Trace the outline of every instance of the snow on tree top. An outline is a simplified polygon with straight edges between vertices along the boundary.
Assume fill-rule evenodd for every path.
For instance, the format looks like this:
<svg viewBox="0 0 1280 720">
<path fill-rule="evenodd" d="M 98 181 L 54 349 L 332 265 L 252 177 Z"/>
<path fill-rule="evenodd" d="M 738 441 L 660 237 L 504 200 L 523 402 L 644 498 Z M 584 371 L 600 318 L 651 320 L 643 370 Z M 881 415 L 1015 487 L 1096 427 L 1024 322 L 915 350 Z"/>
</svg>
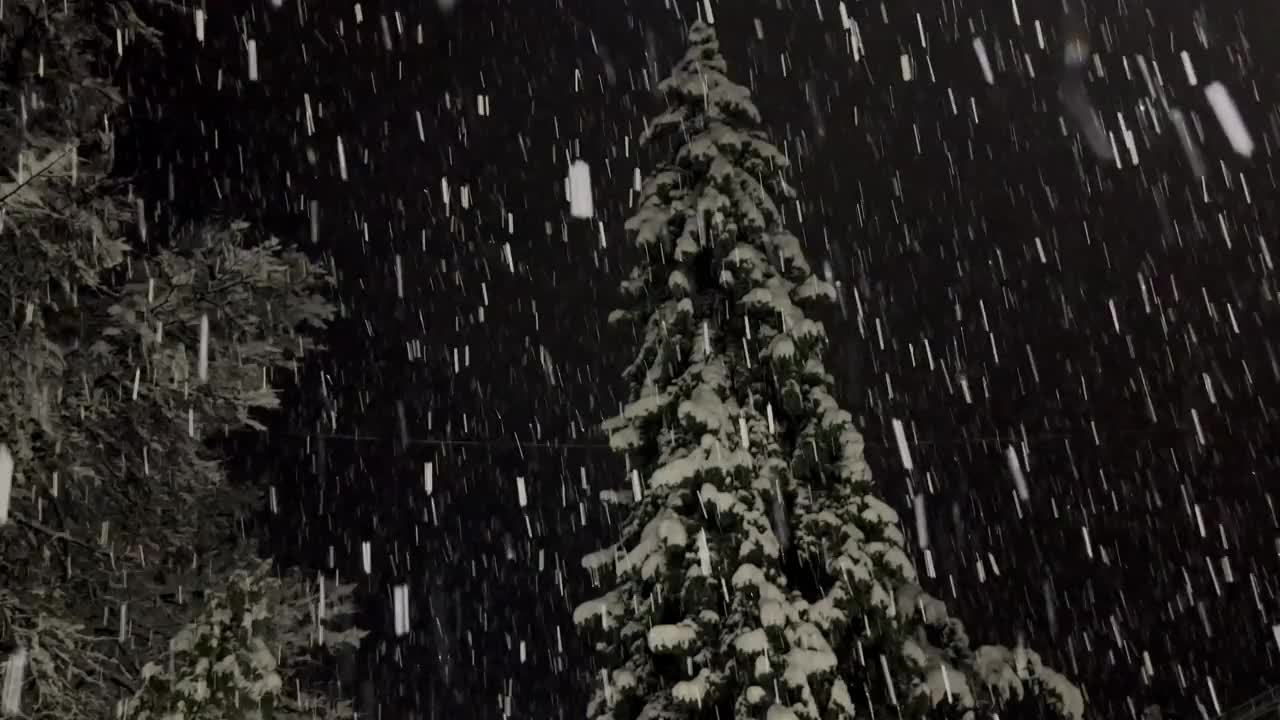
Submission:
<svg viewBox="0 0 1280 720">
<path fill-rule="evenodd" d="M 698 23 L 691 29 L 689 37 L 690 46 L 681 60 L 677 63 L 670 76 L 662 81 L 658 87 L 661 92 L 691 103 L 705 103 L 708 114 L 714 117 L 724 117 L 756 124 L 762 120 L 759 112 L 751 98 L 749 89 L 732 81 L 726 76 L 727 65 L 721 54 L 714 29 L 702 23 Z"/>
</svg>

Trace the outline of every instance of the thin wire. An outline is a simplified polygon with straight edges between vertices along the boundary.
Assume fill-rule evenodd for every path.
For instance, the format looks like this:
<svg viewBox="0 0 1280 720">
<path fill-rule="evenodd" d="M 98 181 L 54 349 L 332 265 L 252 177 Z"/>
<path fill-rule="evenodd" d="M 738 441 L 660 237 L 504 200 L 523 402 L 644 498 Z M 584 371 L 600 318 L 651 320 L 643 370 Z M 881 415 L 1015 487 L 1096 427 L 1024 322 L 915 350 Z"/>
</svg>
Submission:
<svg viewBox="0 0 1280 720">
<path fill-rule="evenodd" d="M 0 203 L 5 203 L 11 197 L 18 193 L 30 183 L 50 170 L 73 150 L 76 149 L 74 145 L 69 145 L 56 158 L 48 163 L 38 171 L 34 173 L 19 183 L 10 191 L 6 194 L 0 197 Z"/>
<path fill-rule="evenodd" d="M 410 438 L 408 444 L 417 445 L 476 446 L 475 447 L 493 446 L 559 448 L 610 449 L 608 443 L 562 442 L 527 442 L 518 440 L 508 440 L 478 439 L 474 440 L 430 438 Z M 355 441 L 384 442 L 393 442 L 395 439 L 371 435 L 335 433 L 337 434 L 321 434 L 323 438 Z M 303 433 L 287 433 L 292 436 L 305 437 L 310 435 Z"/>
<path fill-rule="evenodd" d="M 525 448 L 612 450 L 611 446 L 604 442 L 539 442 L 518 440 L 429 438 L 411 437 L 406 444 L 416 446 L 516 447 Z M 966 446 L 1000 444 L 1019 444 L 1023 442 L 1021 435 L 1012 432 L 1007 436 L 983 436 L 942 440 L 922 440 L 909 442 L 912 447 L 953 445 Z M 1138 429 L 1107 433 L 1098 432 L 1094 444 L 1100 446 L 1109 438 L 1126 437 L 1148 437 L 1188 432 L 1189 428 L 1176 426 L 1168 429 Z M 1034 445 L 1070 439 L 1082 435 L 1094 436 L 1093 430 L 1083 428 L 1071 433 L 1046 433 L 1027 435 L 1027 444 Z M 375 435 L 340 433 L 326 433 L 319 436 L 324 439 L 342 440 L 356 442 L 396 442 L 394 438 Z M 896 443 L 865 439 L 864 444 L 870 447 L 885 448 L 896 447 Z M 283 434 L 292 437 L 316 437 L 308 433 L 288 432 Z"/>
</svg>

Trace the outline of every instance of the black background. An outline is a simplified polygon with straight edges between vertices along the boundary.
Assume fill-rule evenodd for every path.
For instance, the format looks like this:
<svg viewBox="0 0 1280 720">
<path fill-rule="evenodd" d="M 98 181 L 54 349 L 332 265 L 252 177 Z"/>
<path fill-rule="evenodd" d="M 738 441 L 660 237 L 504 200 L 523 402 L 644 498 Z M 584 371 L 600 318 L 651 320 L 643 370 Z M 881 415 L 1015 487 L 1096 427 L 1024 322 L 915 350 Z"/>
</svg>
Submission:
<svg viewBox="0 0 1280 720">
<path fill-rule="evenodd" d="M 864 425 L 873 470 L 912 534 L 911 490 L 925 488 L 936 577 L 928 585 L 968 622 L 975 643 L 1027 641 L 1087 689 L 1094 717 L 1124 717 L 1154 701 L 1193 717 L 1244 700 L 1276 678 L 1275 401 L 1277 394 L 1275 281 L 1261 248 L 1275 244 L 1276 10 L 1260 1 L 1203 4 L 1164 0 L 1091 2 L 1089 26 L 1098 61 L 1087 86 L 1125 165 L 1098 162 L 1080 143 L 1058 101 L 1061 4 L 1052 0 L 1011 2 L 847 2 L 866 48 L 861 61 L 852 56 L 836 2 L 715 2 L 718 29 L 735 78 L 752 87 L 772 138 L 791 157 L 799 202 L 787 212 L 815 264 L 830 261 L 846 307 L 825 318 L 842 399 Z M 646 89 L 678 59 L 694 3 L 632 2 L 462 0 L 447 14 L 433 2 L 361 2 L 311 3 L 230 1 L 210 9 L 205 43 L 196 43 L 192 16 L 171 6 L 148 6 L 169 47 L 163 58 L 135 46 L 120 67 L 134 98 L 119 169 L 135 174 L 156 226 L 217 212 L 249 218 L 334 265 L 344 315 L 291 391 L 270 435 L 237 443 L 238 469 L 277 488 L 278 511 L 267 518 L 271 553 L 326 569 L 331 545 L 341 577 L 360 580 L 371 637 L 354 674 L 387 716 L 499 717 L 507 694 L 515 717 L 581 716 L 590 666 L 572 633 L 571 608 L 592 594 L 577 557 L 610 538 L 609 519 L 594 494 L 622 481 L 622 461 L 605 450 L 592 426 L 618 408 L 632 337 L 604 325 L 629 256 L 622 231 L 634 168 L 648 169 L 634 142 L 659 103 Z M 1207 177 L 1197 181 L 1137 69 L 1137 54 L 1157 63 L 1167 93 L 1203 127 Z M 1202 94 L 1212 79 L 1229 87 L 1259 147 L 1249 161 L 1232 154 Z M 569 219 L 562 181 L 574 156 L 592 164 L 597 221 Z M 1003 452 L 1026 434 L 1031 501 L 1018 504 Z M 391 584 L 410 583 L 414 633 L 392 637 Z M 909 478 L 893 445 L 892 419 L 906 422 L 918 471 Z M 992 58 L 996 82 L 986 84 L 971 43 L 980 34 Z M 245 38 L 256 40 L 261 79 L 248 82 Z M 1168 328 L 1143 304 L 1143 282 L 1161 299 Z M 1116 113 L 1134 134 L 1140 163 L 1129 162 Z M 1201 85 L 1189 86 L 1178 54 L 1192 58 Z M 423 462 L 435 463 L 434 498 L 423 490 Z M 530 507 L 518 507 L 515 477 L 527 478 Z M 361 572 L 361 542 L 372 543 L 373 573 Z M 316 132 L 306 132 L 303 97 L 310 96 Z M 345 146 L 348 179 L 339 178 L 337 139 Z M 1210 404 L 1200 375 L 1212 376 L 1218 404 Z M 914 60 L 915 79 L 902 79 L 902 54 Z M 1139 677 L 1145 651 L 1155 672 L 1149 683 Z M 1198 412 L 1207 444 L 1197 442 L 1191 410 Z M 966 403 L 957 386 L 963 374 L 975 399 Z M 308 207 L 320 207 L 313 243 Z M 1047 618 L 1045 585 L 1058 612 Z"/>
</svg>

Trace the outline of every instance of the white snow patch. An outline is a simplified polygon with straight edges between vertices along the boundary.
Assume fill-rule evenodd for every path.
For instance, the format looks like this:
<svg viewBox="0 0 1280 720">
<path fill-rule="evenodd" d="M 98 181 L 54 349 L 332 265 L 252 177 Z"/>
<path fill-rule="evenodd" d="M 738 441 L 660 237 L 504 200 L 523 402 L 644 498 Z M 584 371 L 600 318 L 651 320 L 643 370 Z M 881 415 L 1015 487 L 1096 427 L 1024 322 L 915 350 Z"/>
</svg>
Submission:
<svg viewBox="0 0 1280 720">
<path fill-rule="evenodd" d="M 837 662 L 836 656 L 830 651 L 813 650 L 800 648 L 794 648 L 786 654 L 787 675 L 791 676 L 794 672 L 796 682 L 790 683 L 796 685 L 802 685 L 809 677 L 829 672 L 835 669 Z"/>
<path fill-rule="evenodd" d="M 662 466 L 655 470 L 650 479 L 651 487 L 663 487 L 680 485 L 706 467 L 707 461 L 704 451 L 695 450 L 687 456 L 670 460 Z"/>
<path fill-rule="evenodd" d="M 749 529 L 747 538 L 742 543 L 739 549 L 739 557 L 748 557 L 758 548 L 766 558 L 778 558 L 781 554 L 781 549 L 775 535 L 771 532 L 766 533 L 753 529 Z M 763 524 L 767 527 L 767 521 Z"/>
<path fill-rule="evenodd" d="M 870 599 L 873 604 L 887 611 L 894 607 L 893 599 L 890 595 L 879 582 L 872 583 L 871 597 Z"/>
<path fill-rule="evenodd" d="M 659 537 L 667 546 L 684 547 L 689 543 L 689 537 L 683 521 L 680 517 L 674 514 L 670 514 L 663 518 L 659 524 L 657 531 Z"/>
<path fill-rule="evenodd" d="M 718 432 L 723 428 L 727 413 L 723 402 L 713 388 L 703 384 L 695 388 L 690 398 L 681 402 L 677 414 L 686 422 L 691 421 L 706 432 Z"/>
<path fill-rule="evenodd" d="M 944 622 L 950 617 L 945 603 L 933 596 L 923 591 L 921 587 L 913 583 L 906 583 L 898 588 L 896 594 L 898 614 L 905 617 L 920 612 L 922 607 L 924 615 L 922 619 L 925 624 L 934 625 Z"/>
<path fill-rule="evenodd" d="M 611 592 L 599 597 L 583 602 L 574 609 L 573 618 L 575 625 L 582 626 L 598 618 L 605 622 L 611 608 L 616 607 L 618 603 L 616 592 Z"/>
<path fill-rule="evenodd" d="M 624 453 L 630 450 L 640 447 L 642 440 L 637 429 L 631 426 L 627 426 L 619 429 L 609 435 L 609 440 L 610 448 L 616 452 Z"/>
<path fill-rule="evenodd" d="M 699 491 L 699 497 L 701 502 L 713 506 L 716 512 L 720 514 L 731 512 L 738 502 L 734 495 L 728 492 L 722 491 L 713 484 L 708 482 L 703 484 Z"/>
<path fill-rule="evenodd" d="M 786 621 L 786 613 L 781 603 L 775 601 L 762 599 L 759 605 L 759 613 L 761 624 L 765 627 L 780 627 L 784 625 Z"/>
<path fill-rule="evenodd" d="M 838 572 L 850 582 L 858 582 L 865 583 L 871 581 L 872 573 L 871 563 L 856 541 L 850 540 L 842 547 L 842 553 L 833 561 L 832 566 L 833 571 Z"/>
<path fill-rule="evenodd" d="M 782 232 L 772 235 L 771 241 L 785 266 L 807 268 L 807 261 L 799 239 L 791 233 Z"/>
<path fill-rule="evenodd" d="M 634 501 L 634 494 L 629 490 L 622 490 L 606 489 L 599 492 L 598 497 L 600 501 L 605 504 L 616 505 L 631 505 Z"/>
<path fill-rule="evenodd" d="M 799 720 L 798 716 L 791 708 L 778 704 L 774 704 L 769 709 L 766 716 L 766 720 Z"/>
<path fill-rule="evenodd" d="M 1038 677 L 1047 690 L 1058 697 L 1058 702 L 1054 703 L 1070 720 L 1082 720 L 1084 713 L 1084 697 L 1080 689 L 1061 674 L 1047 667 L 1041 666 L 1038 670 Z"/>
<path fill-rule="evenodd" d="M 735 572 L 731 579 L 731 585 L 736 589 L 740 589 L 752 585 L 759 587 L 763 587 L 770 584 L 764 576 L 763 572 L 759 568 L 752 564 L 748 563 L 743 563 Z"/>
<path fill-rule="evenodd" d="M 581 561 L 581 566 L 588 571 L 595 571 L 613 564 L 616 560 L 616 547 L 609 547 L 586 554 Z"/>
<path fill-rule="evenodd" d="M 807 341 L 811 341 L 820 340 L 827 337 L 824 325 L 820 322 L 805 318 L 797 320 L 792 324 L 790 332 L 795 337 Z"/>
<path fill-rule="evenodd" d="M 615 689 L 623 691 L 636 687 L 639 682 L 637 677 L 632 671 L 619 669 L 612 672 L 612 682 Z"/>
<path fill-rule="evenodd" d="M 968 680 L 964 675 L 945 663 L 939 662 L 930 666 L 926 672 L 925 683 L 931 703 L 935 705 L 945 701 L 949 701 L 961 707 L 974 707 L 974 698 Z"/>
<path fill-rule="evenodd" d="M 779 334 L 772 339 L 767 350 L 770 357 L 775 361 L 783 361 L 792 359 L 796 352 L 795 344 L 789 336 L 783 334 Z"/>
<path fill-rule="evenodd" d="M 809 607 L 807 617 L 820 628 L 828 630 L 836 623 L 844 623 L 848 621 L 847 615 L 841 608 L 840 603 L 847 597 L 848 593 L 841 585 L 837 584 L 826 596 Z"/>
<path fill-rule="evenodd" d="M 1022 696 L 1024 680 L 1040 684 L 1049 693 L 1052 703 L 1067 717 L 1077 720 L 1083 716 L 1084 702 L 1082 692 L 1064 677 L 1050 668 L 1043 666 L 1038 654 L 1020 647 L 1013 651 L 1002 646 L 981 646 L 974 654 L 973 666 L 982 682 L 1005 698 Z"/>
<path fill-rule="evenodd" d="M 679 681 L 673 686 L 672 696 L 676 701 L 695 705 L 700 707 L 709 690 L 709 678 L 711 673 L 704 667 L 695 678 Z"/>
<path fill-rule="evenodd" d="M 990 690 L 1003 700 L 1020 697 L 1022 690 L 1021 680 L 1015 670 L 1009 649 L 1002 646 L 985 645 L 980 647 L 975 651 L 972 663 L 979 680 Z"/>
<path fill-rule="evenodd" d="M 889 526 L 897 526 L 899 519 L 898 514 L 888 505 L 874 496 L 867 495 L 862 498 L 865 506 L 860 514 L 862 518 L 874 523 Z"/>
<path fill-rule="evenodd" d="M 898 571 L 907 582 L 916 580 L 916 572 L 909 558 L 899 546 L 880 542 L 874 542 L 867 545 L 866 553 L 874 557 L 878 557 L 882 562 Z"/>
<path fill-rule="evenodd" d="M 689 647 L 696 639 L 697 634 L 694 627 L 684 624 L 677 625 L 655 625 L 649 629 L 647 637 L 649 649 L 656 653 L 665 653 Z"/>
<path fill-rule="evenodd" d="M 768 647 L 768 641 L 767 636 L 763 629 L 757 628 L 740 634 L 734 641 L 735 649 L 739 652 L 746 655 L 752 656 L 764 653 Z"/>
<path fill-rule="evenodd" d="M 622 416 L 628 419 L 641 419 L 649 417 L 656 413 L 667 401 L 666 394 L 659 392 L 650 392 L 625 406 Z"/>
<path fill-rule="evenodd" d="M 686 274 L 679 270 L 673 270 L 668 277 L 668 286 L 671 290 L 681 294 L 687 294 L 691 288 L 690 282 Z"/>
<path fill-rule="evenodd" d="M 831 283 L 821 279 L 814 275 L 810 275 L 807 279 L 793 290 L 793 298 L 802 302 L 818 298 L 834 301 L 838 298 L 834 287 Z"/>
<path fill-rule="evenodd" d="M 842 679 L 836 678 L 832 685 L 829 707 L 837 711 L 837 717 L 856 717 L 856 712 L 848 688 Z"/>
</svg>

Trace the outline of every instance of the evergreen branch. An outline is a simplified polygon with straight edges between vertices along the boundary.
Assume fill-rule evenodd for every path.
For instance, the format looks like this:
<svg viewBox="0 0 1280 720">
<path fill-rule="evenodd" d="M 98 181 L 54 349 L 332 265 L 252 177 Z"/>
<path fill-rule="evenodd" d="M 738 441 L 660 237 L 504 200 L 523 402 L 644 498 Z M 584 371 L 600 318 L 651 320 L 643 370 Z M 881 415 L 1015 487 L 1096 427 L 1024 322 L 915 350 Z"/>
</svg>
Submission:
<svg viewBox="0 0 1280 720">
<path fill-rule="evenodd" d="M 193 9 L 179 4 L 170 0 L 143 0 L 148 4 L 162 7 L 176 11 L 185 14 L 193 14 Z"/>
<path fill-rule="evenodd" d="M 38 171 L 32 174 L 20 183 L 8 193 L 0 197 L 0 202 L 4 202 L 20 191 L 34 180 L 47 172 L 56 165 L 73 150 L 76 149 L 76 145 L 70 144 L 54 160 L 47 163 Z"/>
<path fill-rule="evenodd" d="M 18 524 L 41 533 L 52 539 L 61 540 L 79 547 L 95 554 L 108 555 L 107 551 L 89 544 L 73 536 L 67 531 L 60 531 L 33 520 L 24 517 L 19 513 L 10 514 Z"/>
</svg>

